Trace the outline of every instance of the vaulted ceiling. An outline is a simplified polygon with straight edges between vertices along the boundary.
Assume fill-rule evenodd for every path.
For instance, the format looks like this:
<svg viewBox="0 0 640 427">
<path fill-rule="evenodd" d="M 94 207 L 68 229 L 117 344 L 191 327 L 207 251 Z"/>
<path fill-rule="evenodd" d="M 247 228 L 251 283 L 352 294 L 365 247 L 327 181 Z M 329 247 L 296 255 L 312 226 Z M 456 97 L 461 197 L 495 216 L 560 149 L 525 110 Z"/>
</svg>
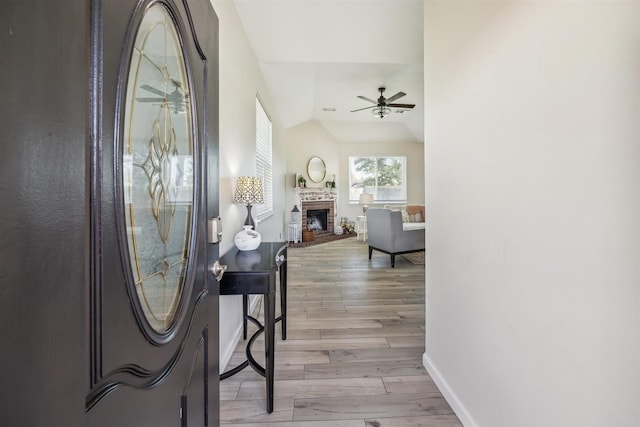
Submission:
<svg viewBox="0 0 640 427">
<path fill-rule="evenodd" d="M 234 0 L 237 11 L 256 55 L 278 116 L 285 128 L 313 119 L 317 120 L 340 141 L 348 142 L 371 141 L 424 141 L 423 78 L 423 23 L 422 0 Z M 374 100 L 379 96 L 378 87 L 386 87 L 385 98 L 401 91 L 408 94 L 394 102 L 416 104 L 414 109 L 394 113 L 382 119 L 373 115 L 371 109 L 355 112 L 351 110 L 372 106 L 356 96 L 361 95 Z"/>
</svg>

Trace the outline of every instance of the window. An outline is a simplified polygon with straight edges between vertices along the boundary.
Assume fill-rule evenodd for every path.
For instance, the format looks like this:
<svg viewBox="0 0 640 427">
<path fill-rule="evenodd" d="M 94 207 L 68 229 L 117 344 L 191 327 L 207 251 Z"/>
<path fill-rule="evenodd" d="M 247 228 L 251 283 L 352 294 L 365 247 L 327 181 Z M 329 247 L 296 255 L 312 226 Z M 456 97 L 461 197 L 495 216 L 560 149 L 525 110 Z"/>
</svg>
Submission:
<svg viewBox="0 0 640 427">
<path fill-rule="evenodd" d="M 254 206 L 254 211 L 258 220 L 262 220 L 273 214 L 272 166 L 272 124 L 270 119 L 258 98 L 256 98 L 256 176 L 262 178 L 264 195 L 264 204 L 259 204 Z"/>
<path fill-rule="evenodd" d="M 358 202 L 360 194 L 368 193 L 373 194 L 374 201 L 379 202 L 406 202 L 406 156 L 384 157 L 380 157 L 349 157 L 349 202 Z"/>
</svg>

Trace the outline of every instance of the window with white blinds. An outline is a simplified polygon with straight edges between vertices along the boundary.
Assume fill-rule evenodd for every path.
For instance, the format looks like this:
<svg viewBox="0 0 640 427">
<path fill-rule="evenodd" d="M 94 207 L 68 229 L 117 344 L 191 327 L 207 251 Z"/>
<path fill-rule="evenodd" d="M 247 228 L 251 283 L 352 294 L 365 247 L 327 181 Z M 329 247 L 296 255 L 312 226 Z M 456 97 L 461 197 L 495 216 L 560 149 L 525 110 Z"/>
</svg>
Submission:
<svg viewBox="0 0 640 427">
<path fill-rule="evenodd" d="M 264 195 L 264 203 L 255 205 L 254 210 L 257 219 L 262 220 L 273 214 L 273 196 L 272 173 L 272 124 L 270 119 L 257 97 L 256 100 L 256 176 L 262 178 Z"/>
</svg>

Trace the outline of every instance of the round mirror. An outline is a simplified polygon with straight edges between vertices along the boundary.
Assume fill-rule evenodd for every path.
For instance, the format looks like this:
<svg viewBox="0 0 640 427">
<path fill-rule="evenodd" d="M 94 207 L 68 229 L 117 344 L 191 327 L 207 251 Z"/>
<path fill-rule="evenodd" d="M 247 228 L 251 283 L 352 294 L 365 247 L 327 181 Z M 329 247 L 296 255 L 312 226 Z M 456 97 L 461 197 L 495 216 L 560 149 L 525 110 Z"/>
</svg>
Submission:
<svg viewBox="0 0 640 427">
<path fill-rule="evenodd" d="M 308 163 L 307 168 L 308 175 L 311 181 L 315 183 L 318 183 L 323 181 L 326 175 L 326 169 L 324 161 L 319 157 L 315 156 L 310 159 Z"/>
</svg>

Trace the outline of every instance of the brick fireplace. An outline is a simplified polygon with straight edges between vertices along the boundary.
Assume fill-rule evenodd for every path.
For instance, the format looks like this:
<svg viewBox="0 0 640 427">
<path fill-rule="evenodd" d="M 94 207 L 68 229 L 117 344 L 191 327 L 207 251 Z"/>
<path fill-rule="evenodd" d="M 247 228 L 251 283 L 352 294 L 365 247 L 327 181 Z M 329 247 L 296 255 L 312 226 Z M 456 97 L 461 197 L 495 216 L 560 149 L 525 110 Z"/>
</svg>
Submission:
<svg viewBox="0 0 640 427">
<path fill-rule="evenodd" d="M 302 228 L 304 230 L 308 230 L 310 225 L 317 227 L 319 222 L 324 227 L 325 225 L 322 220 L 318 221 L 311 220 L 312 224 L 311 225 L 309 216 L 310 210 L 312 215 L 311 218 L 318 216 L 322 216 L 322 211 L 326 211 L 326 228 L 321 230 L 316 228 L 315 232 L 316 236 L 334 233 L 334 220 L 335 216 L 334 205 L 334 200 L 304 200 L 301 202 L 302 206 L 301 212 Z"/>
</svg>

